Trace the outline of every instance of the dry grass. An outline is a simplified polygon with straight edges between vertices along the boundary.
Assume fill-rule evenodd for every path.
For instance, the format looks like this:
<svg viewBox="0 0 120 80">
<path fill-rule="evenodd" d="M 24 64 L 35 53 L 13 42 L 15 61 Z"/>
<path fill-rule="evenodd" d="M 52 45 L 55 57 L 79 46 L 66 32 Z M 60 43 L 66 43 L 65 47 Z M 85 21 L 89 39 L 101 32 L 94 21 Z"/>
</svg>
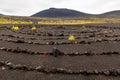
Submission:
<svg viewBox="0 0 120 80">
<path fill-rule="evenodd" d="M 120 19 L 118 18 L 90 18 L 76 19 L 51 19 L 47 18 L 49 19 L 43 19 L 40 21 L 38 21 L 38 24 L 49 24 L 50 25 L 54 24 L 57 25 L 55 24 L 60 25 L 65 25 L 63 24 L 68 25 L 81 24 L 97 24 L 110 23 L 119 23 L 120 21 Z"/>
<path fill-rule="evenodd" d="M 33 21 L 38 21 L 38 24 L 42 24 L 53 25 L 70 25 L 85 24 L 96 24 L 111 23 L 119 23 L 120 22 L 120 18 L 94 18 L 96 17 L 88 18 L 42 18 L 28 17 L 22 17 L 8 16 L 0 16 L 0 24 L 33 24 Z"/>
</svg>

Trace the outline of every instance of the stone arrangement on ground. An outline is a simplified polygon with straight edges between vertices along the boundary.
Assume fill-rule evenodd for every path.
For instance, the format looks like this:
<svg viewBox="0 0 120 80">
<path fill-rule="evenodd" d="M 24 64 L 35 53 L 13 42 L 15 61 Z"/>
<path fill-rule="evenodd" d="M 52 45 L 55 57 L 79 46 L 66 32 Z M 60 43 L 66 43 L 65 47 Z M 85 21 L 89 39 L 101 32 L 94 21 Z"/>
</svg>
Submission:
<svg viewBox="0 0 120 80">
<path fill-rule="evenodd" d="M 97 24 L 95 25 L 75 25 L 71 26 L 67 25 L 35 25 L 36 26 L 28 25 L 18 25 L 16 29 L 14 25 L 1 25 L 0 28 L 0 80 L 119 80 L 120 78 L 120 28 L 119 24 L 100 24 L 102 25 Z"/>
</svg>

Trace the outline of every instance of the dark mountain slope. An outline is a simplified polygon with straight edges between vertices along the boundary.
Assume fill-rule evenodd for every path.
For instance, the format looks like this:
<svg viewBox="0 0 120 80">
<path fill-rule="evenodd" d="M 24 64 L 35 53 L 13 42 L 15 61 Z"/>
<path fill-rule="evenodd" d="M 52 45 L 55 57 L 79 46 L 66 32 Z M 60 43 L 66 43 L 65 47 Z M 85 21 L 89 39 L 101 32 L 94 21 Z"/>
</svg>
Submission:
<svg viewBox="0 0 120 80">
<path fill-rule="evenodd" d="M 47 9 L 39 12 L 31 16 L 36 17 L 77 17 L 90 16 L 90 14 L 88 14 L 81 12 L 69 9 L 66 9 L 62 8 L 64 9 L 60 8 L 62 9 L 54 8 L 49 8 L 51 9 Z"/>
</svg>

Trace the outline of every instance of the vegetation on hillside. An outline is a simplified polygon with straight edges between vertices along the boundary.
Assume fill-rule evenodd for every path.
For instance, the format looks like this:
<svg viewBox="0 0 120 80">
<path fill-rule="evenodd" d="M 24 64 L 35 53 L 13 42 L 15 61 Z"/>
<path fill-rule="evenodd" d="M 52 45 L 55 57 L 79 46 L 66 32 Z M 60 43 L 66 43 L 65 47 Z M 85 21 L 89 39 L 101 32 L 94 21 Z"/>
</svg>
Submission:
<svg viewBox="0 0 120 80">
<path fill-rule="evenodd" d="M 107 23 L 119 23 L 120 22 L 120 18 L 99 18 L 93 17 L 89 18 L 91 17 L 87 18 L 40 18 L 36 17 L 38 18 L 34 17 L 22 17 L 8 16 L 0 16 L 0 24 L 34 24 L 35 23 L 39 24 L 52 25 L 70 25 L 85 24 L 98 24 L 102 23 L 100 24 Z"/>
<path fill-rule="evenodd" d="M 120 22 L 120 18 L 77 18 L 79 19 L 75 18 L 67 19 L 62 18 L 62 19 L 57 18 L 57 19 L 56 19 L 47 18 L 43 19 L 39 21 L 38 20 L 38 24 L 46 24 L 53 25 L 51 24 L 62 25 L 68 25 L 81 24 L 97 24 L 110 23 L 119 23 Z"/>
<path fill-rule="evenodd" d="M 0 24 L 32 24 L 32 21 L 28 20 L 26 20 L 26 19 L 22 17 L 18 17 L 6 16 L 0 16 Z"/>
</svg>

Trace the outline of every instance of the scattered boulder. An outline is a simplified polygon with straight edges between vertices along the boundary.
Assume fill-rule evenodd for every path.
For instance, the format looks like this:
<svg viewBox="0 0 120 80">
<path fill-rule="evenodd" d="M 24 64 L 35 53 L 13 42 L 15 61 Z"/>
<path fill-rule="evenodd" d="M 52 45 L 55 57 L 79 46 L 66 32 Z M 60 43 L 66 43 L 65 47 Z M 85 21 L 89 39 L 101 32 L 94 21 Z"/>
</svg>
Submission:
<svg viewBox="0 0 120 80">
<path fill-rule="evenodd" d="M 118 76 L 117 71 L 113 69 L 111 70 L 110 71 L 111 75 Z"/>
<path fill-rule="evenodd" d="M 53 36 L 54 35 L 50 33 L 46 34 L 49 36 Z"/>
<path fill-rule="evenodd" d="M 0 50 L 6 50 L 6 48 L 5 47 L 1 47 Z"/>
<path fill-rule="evenodd" d="M 98 75 L 100 73 L 98 72 L 100 71 L 96 70 L 95 69 L 94 74 Z"/>
<path fill-rule="evenodd" d="M 0 66 L 3 66 L 5 64 L 2 62 L 0 62 Z"/>
<path fill-rule="evenodd" d="M 44 72 L 45 72 L 45 67 L 43 66 L 39 66 L 35 68 L 35 70 L 41 72 L 39 71 Z"/>
<path fill-rule="evenodd" d="M 86 71 L 88 70 L 83 70 L 82 69 L 81 74 L 86 75 L 90 74 Z"/>
<path fill-rule="evenodd" d="M 62 33 L 58 34 L 55 36 L 64 36 L 64 34 Z"/>
<path fill-rule="evenodd" d="M 61 54 L 60 50 L 59 50 L 55 47 L 54 46 L 52 53 L 53 56 L 56 57 Z"/>
<path fill-rule="evenodd" d="M 17 40 L 16 43 L 25 43 L 24 40 Z"/>
<path fill-rule="evenodd" d="M 54 45 L 54 42 L 52 41 L 45 43 L 49 45 Z"/>
<path fill-rule="evenodd" d="M 58 71 L 56 72 L 63 73 L 66 71 L 62 68 L 57 68 L 56 70 Z"/>
<path fill-rule="evenodd" d="M 110 74 L 110 71 L 107 70 L 102 73 L 105 74 L 107 76 L 111 75 Z"/>
</svg>

